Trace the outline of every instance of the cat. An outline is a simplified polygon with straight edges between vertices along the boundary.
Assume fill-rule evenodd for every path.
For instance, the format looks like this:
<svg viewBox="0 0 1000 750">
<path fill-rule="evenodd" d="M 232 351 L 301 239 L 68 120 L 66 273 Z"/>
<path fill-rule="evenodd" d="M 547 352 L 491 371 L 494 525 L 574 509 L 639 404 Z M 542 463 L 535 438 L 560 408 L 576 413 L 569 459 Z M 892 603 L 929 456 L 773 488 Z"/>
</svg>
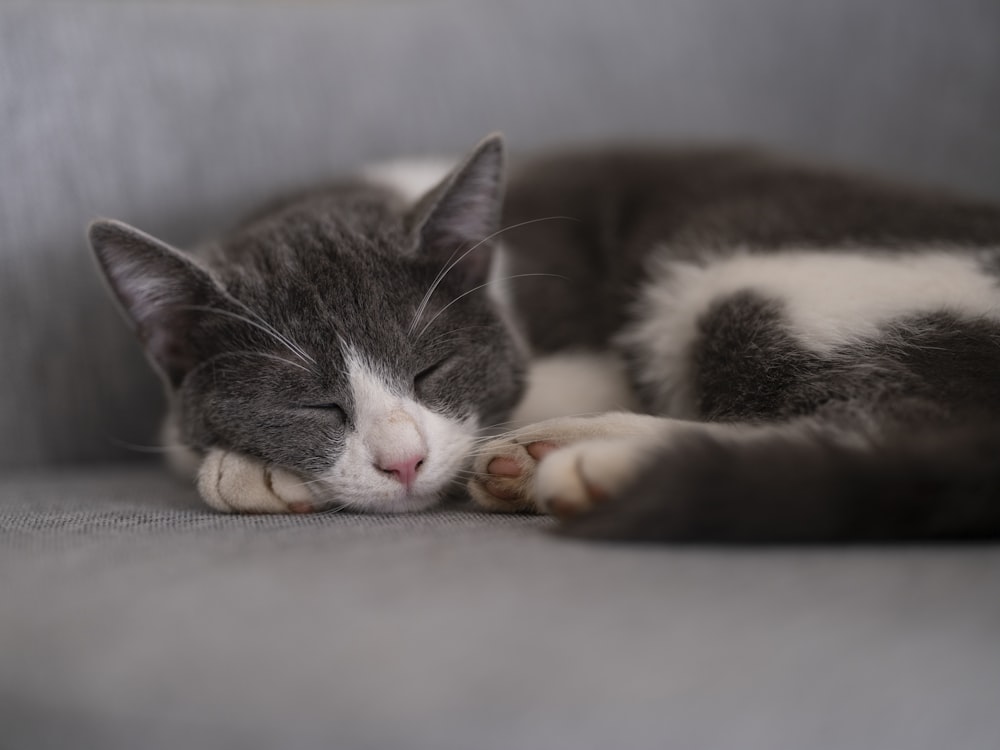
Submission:
<svg viewBox="0 0 1000 750">
<path fill-rule="evenodd" d="M 660 541 L 787 542 L 997 538 L 1000 523 L 1000 206 L 804 164 L 745 148 L 610 148 L 539 155 L 506 168 L 503 140 L 493 134 L 457 164 L 433 160 L 374 165 L 334 185 L 281 199 L 216 241 L 185 253 L 120 222 L 98 219 L 88 233 L 99 267 L 168 390 L 165 433 L 174 466 L 193 475 L 209 506 L 225 512 L 419 511 L 463 490 L 483 509 L 552 513 L 563 533 L 594 538 Z"/>
</svg>

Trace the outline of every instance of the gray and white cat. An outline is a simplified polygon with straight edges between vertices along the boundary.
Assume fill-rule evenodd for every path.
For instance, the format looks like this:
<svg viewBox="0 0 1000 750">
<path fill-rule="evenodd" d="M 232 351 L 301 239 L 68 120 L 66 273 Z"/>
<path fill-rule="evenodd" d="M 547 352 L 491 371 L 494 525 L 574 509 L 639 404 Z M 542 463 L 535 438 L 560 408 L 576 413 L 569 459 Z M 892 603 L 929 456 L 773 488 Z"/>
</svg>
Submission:
<svg viewBox="0 0 1000 750">
<path fill-rule="evenodd" d="M 428 161 L 374 166 L 355 178 L 274 204 L 226 236 L 186 254 L 117 221 L 94 222 L 90 241 L 103 272 L 167 386 L 173 463 L 196 473 L 201 497 L 219 511 L 302 512 L 342 507 L 377 512 L 421 511 L 463 484 L 478 505 L 495 510 L 536 510 L 560 516 L 565 532 L 594 537 L 664 540 L 800 541 L 998 537 L 1000 524 L 1000 207 L 788 162 L 743 149 L 620 149 L 553 155 L 514 165 L 505 188 L 503 143 L 492 135 L 457 166 Z"/>
</svg>

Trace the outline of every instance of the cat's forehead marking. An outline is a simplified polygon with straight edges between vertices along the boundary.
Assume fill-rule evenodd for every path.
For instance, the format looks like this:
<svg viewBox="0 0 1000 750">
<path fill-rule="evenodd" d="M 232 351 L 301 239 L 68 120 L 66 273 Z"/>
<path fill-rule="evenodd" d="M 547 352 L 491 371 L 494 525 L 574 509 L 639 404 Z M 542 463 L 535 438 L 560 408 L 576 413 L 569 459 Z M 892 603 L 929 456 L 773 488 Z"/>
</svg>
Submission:
<svg viewBox="0 0 1000 750">
<path fill-rule="evenodd" d="M 386 412 L 391 410 L 393 404 L 399 401 L 399 394 L 395 393 L 389 380 L 353 351 L 349 349 L 346 355 L 345 367 L 356 411 L 360 413 L 375 412 Z"/>
<path fill-rule="evenodd" d="M 413 456 L 424 457 L 428 451 L 426 428 L 427 415 L 425 410 L 375 367 L 353 353 L 347 358 L 348 376 L 354 404 L 354 431 L 347 439 L 349 453 L 353 456 L 352 461 L 366 467 L 373 462 L 377 467 L 388 466 Z"/>
<path fill-rule="evenodd" d="M 401 388 L 397 378 L 393 378 L 389 372 L 371 361 L 352 347 L 348 346 L 345 350 L 345 370 L 354 406 L 355 420 L 359 426 L 381 419 L 393 412 L 401 409 L 409 411 L 408 405 L 413 402 Z"/>
</svg>

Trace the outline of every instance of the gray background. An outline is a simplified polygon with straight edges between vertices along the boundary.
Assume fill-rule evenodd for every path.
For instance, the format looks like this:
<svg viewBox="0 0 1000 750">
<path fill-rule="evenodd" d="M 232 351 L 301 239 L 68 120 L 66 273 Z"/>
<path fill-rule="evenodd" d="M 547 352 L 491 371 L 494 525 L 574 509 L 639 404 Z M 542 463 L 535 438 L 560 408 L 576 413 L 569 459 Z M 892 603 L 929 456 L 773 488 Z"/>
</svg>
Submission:
<svg viewBox="0 0 1000 750">
<path fill-rule="evenodd" d="M 98 282 L 82 237 L 85 223 L 97 215 L 120 217 L 180 245 L 223 227 L 256 202 L 286 187 L 316 181 L 370 159 L 410 153 L 462 151 L 490 131 L 503 130 L 516 151 L 557 143 L 629 137 L 751 141 L 838 162 L 1000 198 L 1000 4 L 993 0 L 839 0 L 835 3 L 788 0 L 573 0 L 487 2 L 428 1 L 367 3 L 29 3 L 0 5 L 0 383 L 0 467 L 137 456 L 119 442 L 148 443 L 160 404 L 158 386 Z"/>
</svg>

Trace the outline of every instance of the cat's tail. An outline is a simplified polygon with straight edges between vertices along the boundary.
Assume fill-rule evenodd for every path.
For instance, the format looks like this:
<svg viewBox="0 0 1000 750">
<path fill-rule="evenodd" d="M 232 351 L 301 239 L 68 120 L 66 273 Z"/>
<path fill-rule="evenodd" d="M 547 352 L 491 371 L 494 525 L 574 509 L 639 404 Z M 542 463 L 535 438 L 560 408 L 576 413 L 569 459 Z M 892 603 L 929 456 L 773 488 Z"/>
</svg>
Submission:
<svg viewBox="0 0 1000 750">
<path fill-rule="evenodd" d="M 1000 539 L 1000 428 L 988 427 L 898 438 L 876 447 L 854 447 L 820 434 L 809 437 L 779 433 L 754 441 L 721 441 L 703 434 L 663 450 L 630 487 L 592 512 L 568 521 L 560 530 L 571 536 L 625 540 L 672 542 L 787 543 Z"/>
</svg>

